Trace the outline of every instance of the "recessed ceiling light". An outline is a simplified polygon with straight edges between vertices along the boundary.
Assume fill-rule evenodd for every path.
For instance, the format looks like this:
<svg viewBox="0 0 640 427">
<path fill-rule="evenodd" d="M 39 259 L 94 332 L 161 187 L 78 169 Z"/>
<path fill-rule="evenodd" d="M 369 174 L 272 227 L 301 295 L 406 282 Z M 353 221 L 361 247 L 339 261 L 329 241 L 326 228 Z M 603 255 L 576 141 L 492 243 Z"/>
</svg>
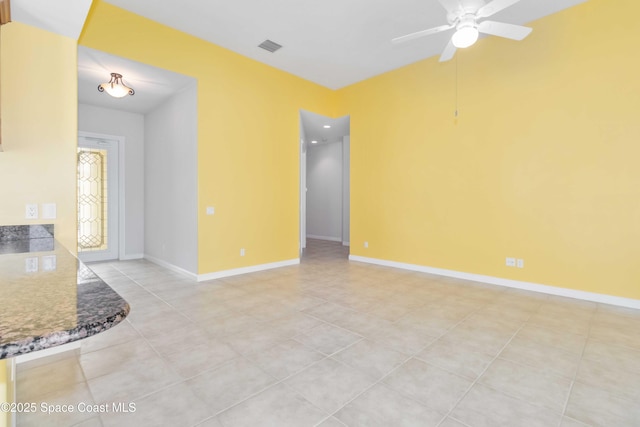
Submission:
<svg viewBox="0 0 640 427">
<path fill-rule="evenodd" d="M 324 125 L 323 127 L 327 129 L 332 127 L 329 125 Z"/>
<path fill-rule="evenodd" d="M 312 140 L 311 143 L 313 144 L 317 144 L 318 141 L 314 140 Z"/>
</svg>

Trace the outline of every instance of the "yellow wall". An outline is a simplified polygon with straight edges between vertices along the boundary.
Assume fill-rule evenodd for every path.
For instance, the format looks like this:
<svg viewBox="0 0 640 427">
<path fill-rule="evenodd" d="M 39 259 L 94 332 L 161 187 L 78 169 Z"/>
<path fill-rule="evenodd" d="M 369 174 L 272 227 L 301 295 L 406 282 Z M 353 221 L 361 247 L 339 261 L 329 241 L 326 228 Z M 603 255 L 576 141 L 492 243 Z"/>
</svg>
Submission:
<svg viewBox="0 0 640 427">
<path fill-rule="evenodd" d="M 77 136 L 77 45 L 75 40 L 22 24 L 13 22 L 2 26 L 0 57 L 1 74 L 2 138 L 4 152 L 0 152 L 0 225 L 9 225 L 35 223 L 54 223 L 56 236 L 72 252 L 76 252 L 76 183 L 75 179 Z M 27 204 L 57 203 L 57 220 L 25 220 L 25 206 Z"/>
<path fill-rule="evenodd" d="M 191 36 L 100 1 L 94 2 L 79 42 L 85 46 L 194 77 L 198 79 L 198 247 L 199 251 L 198 270 L 200 274 L 297 258 L 299 243 L 298 189 L 299 185 L 299 108 L 327 115 L 332 113 L 334 93 L 327 89 Z M 205 206 L 215 206 L 215 216 L 204 216 Z M 240 248 L 246 248 L 246 257 L 239 257 Z"/>
<path fill-rule="evenodd" d="M 533 33 L 520 43 L 494 37 L 481 40 L 471 49 L 458 52 L 458 77 L 459 119 L 454 118 L 456 60 L 440 64 L 435 57 L 339 90 L 339 114 L 351 114 L 351 253 L 356 255 L 512 279 L 631 298 L 640 299 L 640 61 L 637 53 L 640 30 L 635 18 L 640 14 L 640 2 L 629 0 L 593 0 L 533 23 Z M 525 259 L 524 269 L 505 267 L 506 256 Z"/>
<path fill-rule="evenodd" d="M 635 0 L 591 1 L 533 23 L 534 32 L 521 43 L 493 37 L 481 40 L 471 49 L 458 52 L 460 117 L 455 120 L 455 61 L 441 64 L 432 58 L 334 92 L 102 2 L 95 1 L 80 41 L 82 45 L 198 78 L 199 274 L 298 257 L 298 112 L 300 108 L 331 116 L 351 115 L 351 254 L 532 282 L 640 300 L 640 167 L 636 166 L 640 157 L 640 61 L 635 53 L 640 30 L 634 21 L 640 6 Z M 58 202 L 60 229 L 68 243 L 75 240 L 75 198 L 74 165 L 76 105 L 75 90 L 75 48 L 74 41 L 13 23 L 2 30 L 2 92 L 5 153 L 0 153 L 0 180 L 18 185 L 2 185 L 0 223 L 23 223 L 24 204 L 33 199 Z M 506 255 L 525 259 L 525 269 L 508 268 L 504 265 Z M 64 90 L 44 86 L 57 69 Z M 217 207 L 215 216 L 202 215 L 207 204 Z M 247 257 L 239 257 L 239 248 L 247 248 Z"/>
</svg>

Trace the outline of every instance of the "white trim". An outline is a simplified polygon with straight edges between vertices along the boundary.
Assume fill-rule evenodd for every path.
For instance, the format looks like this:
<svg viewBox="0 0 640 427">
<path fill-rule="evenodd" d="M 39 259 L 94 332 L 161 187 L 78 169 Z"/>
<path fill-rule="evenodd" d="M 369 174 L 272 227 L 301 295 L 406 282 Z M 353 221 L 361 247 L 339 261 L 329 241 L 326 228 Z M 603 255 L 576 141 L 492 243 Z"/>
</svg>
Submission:
<svg viewBox="0 0 640 427">
<path fill-rule="evenodd" d="M 311 235 L 307 234 L 307 238 L 319 240 L 331 241 L 338 242 L 342 242 L 342 238 L 341 237 L 321 236 L 315 235 Z"/>
<path fill-rule="evenodd" d="M 640 300 L 570 289 L 515 280 L 462 272 L 431 267 L 385 260 L 354 255 L 349 255 L 349 260 L 415 271 L 462 279 L 531 291 L 601 303 L 636 309 L 640 309 Z"/>
<path fill-rule="evenodd" d="M 350 242 L 346 241 L 348 242 L 343 241 L 342 244 L 344 246 L 350 246 Z"/>
<path fill-rule="evenodd" d="M 17 364 L 18 364 L 45 357 L 81 348 L 81 342 L 77 340 L 65 344 L 33 352 L 32 352 L 17 356 L 14 358 Z"/>
<path fill-rule="evenodd" d="M 216 279 L 238 275 L 255 272 L 278 268 L 287 266 L 298 265 L 300 262 L 300 258 L 294 259 L 245 267 L 203 274 L 197 276 L 197 280 L 198 282 Z"/>
<path fill-rule="evenodd" d="M 193 279 L 197 279 L 198 275 L 182 268 L 170 263 L 150 255 L 144 253 L 144 259 L 145 259 L 153 263 L 168 269 L 177 273 L 185 275 Z"/>
<path fill-rule="evenodd" d="M 145 255 L 141 253 L 137 254 L 134 254 L 124 255 L 119 258 L 119 260 L 123 261 L 128 260 L 133 260 L 144 259 L 145 257 Z"/>
</svg>

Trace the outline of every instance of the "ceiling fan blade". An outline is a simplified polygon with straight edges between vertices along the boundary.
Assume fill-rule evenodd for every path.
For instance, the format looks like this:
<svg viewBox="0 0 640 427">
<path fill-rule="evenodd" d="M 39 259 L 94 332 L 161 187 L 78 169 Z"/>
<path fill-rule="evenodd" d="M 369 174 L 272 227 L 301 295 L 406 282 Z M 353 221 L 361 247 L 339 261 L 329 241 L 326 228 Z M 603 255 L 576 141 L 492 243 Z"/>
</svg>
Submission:
<svg viewBox="0 0 640 427">
<path fill-rule="evenodd" d="M 455 54 L 457 49 L 456 48 L 453 44 L 452 40 L 449 40 L 448 44 L 447 45 L 442 53 L 440 57 L 439 62 L 445 62 L 451 60 Z"/>
<path fill-rule="evenodd" d="M 443 25 L 441 26 L 432 28 L 416 32 L 399 37 L 392 39 L 392 43 L 400 43 L 404 42 L 418 38 L 434 34 L 448 30 L 454 27 L 453 25 Z"/>
<path fill-rule="evenodd" d="M 476 14 L 476 18 L 484 18 L 488 17 L 505 9 L 520 1 L 521 0 L 494 0 L 480 8 Z"/>
<path fill-rule="evenodd" d="M 502 37 L 514 40 L 521 40 L 531 33 L 532 28 L 517 25 L 491 21 L 483 21 L 478 26 L 478 32 L 501 37 Z"/>
</svg>

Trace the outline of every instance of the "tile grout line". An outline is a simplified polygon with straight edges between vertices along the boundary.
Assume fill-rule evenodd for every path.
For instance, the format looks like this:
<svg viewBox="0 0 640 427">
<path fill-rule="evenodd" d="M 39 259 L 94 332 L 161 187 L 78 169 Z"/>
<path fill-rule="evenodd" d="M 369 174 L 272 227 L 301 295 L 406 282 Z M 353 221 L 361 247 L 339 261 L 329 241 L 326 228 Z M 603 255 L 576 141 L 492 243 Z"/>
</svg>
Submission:
<svg viewBox="0 0 640 427">
<path fill-rule="evenodd" d="M 594 320 L 599 304 L 598 304 L 593 312 L 591 317 L 589 320 L 589 325 L 584 343 L 581 350 L 580 357 L 577 368 L 574 374 L 564 403 L 562 412 L 560 422 L 558 427 L 561 427 L 562 423 L 562 417 L 567 416 L 566 413 L 574 386 L 577 380 L 578 375 L 580 370 L 588 342 L 589 342 L 590 335 Z"/>
<path fill-rule="evenodd" d="M 418 351 L 413 353 L 395 368 L 390 371 L 353 398 L 348 401 L 340 408 L 330 415 L 327 419 L 334 417 L 336 413 L 337 413 L 345 407 L 370 389 L 379 384 L 386 378 L 390 376 L 394 372 L 404 365 L 413 358 L 416 358 L 424 363 L 431 365 L 431 363 L 418 358 L 416 355 L 423 351 L 466 320 L 484 308 L 492 304 L 486 303 L 468 314 L 455 324 L 448 328 L 428 344 L 424 346 Z M 422 403 L 416 400 L 412 397 L 406 395 L 400 391 L 391 388 L 391 390 L 421 406 L 430 409 Z M 399 318 L 394 323 L 405 317 L 414 311 L 424 308 L 427 303 L 419 307 L 409 311 Z M 454 375 L 459 376 L 458 374 L 434 365 L 432 366 Z M 512 337 L 503 348 L 506 347 L 513 337 L 524 326 L 521 326 L 513 335 Z M 437 424 L 438 426 L 447 418 L 448 414 Z M 373 338 L 369 338 L 373 341 L 382 345 L 385 343 L 381 343 Z M 463 396 L 468 392 L 468 389 Z M 493 363 L 493 360 L 487 367 L 492 363 Z M 478 378 L 483 374 L 481 373 Z M 472 384 L 469 389 L 474 385 Z M 459 400 L 456 403 L 457 406 Z M 385 386 L 384 383 L 381 385 Z"/>
<path fill-rule="evenodd" d="M 287 338 L 297 342 L 307 348 L 322 355 L 324 357 L 281 379 L 275 377 L 267 372 L 259 365 L 248 358 L 248 356 L 240 353 L 240 356 L 259 368 L 262 372 L 277 380 L 276 382 L 255 393 L 216 413 L 213 417 L 218 417 L 221 413 L 225 412 L 238 405 L 256 396 L 277 385 L 282 384 L 321 412 L 326 413 L 326 411 L 307 399 L 296 390 L 284 382 L 298 374 L 327 359 L 331 359 L 337 363 L 350 368 L 349 366 L 338 360 L 332 358 L 332 356 L 362 341 L 367 338 L 357 334 L 360 339 L 330 354 L 324 353 L 311 347 L 306 344 L 296 340 L 294 336 Z M 355 333 L 354 332 L 307 313 L 298 310 L 298 313 L 305 314 L 325 324 L 336 327 L 351 333 Z M 332 413 L 329 416 L 321 420 L 320 423 L 332 417 Z M 279 343 L 269 347 L 270 349 L 280 344 Z M 193 377 L 201 375 L 200 373 Z"/>
<path fill-rule="evenodd" d="M 320 411 L 326 414 L 326 411 L 318 407 L 307 399 L 296 390 L 286 384 L 285 381 L 310 367 L 315 365 L 330 357 L 326 356 L 319 360 L 293 373 L 282 379 L 279 379 L 265 371 L 262 367 L 241 353 L 239 357 L 244 359 L 259 369 L 265 374 L 276 380 L 277 381 L 269 385 L 233 404 L 217 412 L 212 416 L 206 419 L 215 418 L 227 411 L 276 386 L 282 384 L 290 390 L 304 399 L 308 403 Z M 190 379 L 200 376 L 204 372 L 191 377 Z M 214 370 L 214 369 L 206 371 L 207 372 Z"/>
<path fill-rule="evenodd" d="M 148 291 L 141 283 L 134 279 L 126 273 L 114 267 L 113 266 L 114 270 L 118 271 L 121 275 L 134 283 L 138 286 L 144 289 L 153 295 L 157 298 L 165 302 L 163 299 L 156 295 L 152 291 Z M 135 330 L 139 337 L 143 339 L 154 351 L 163 361 L 165 359 L 159 352 L 135 326 L 129 322 L 130 326 Z M 146 394 L 139 396 L 134 400 L 138 400 L 150 395 L 158 392 L 181 382 L 183 381 L 177 381 L 172 383 Z M 85 373 L 81 365 L 79 365 L 82 371 L 84 382 L 88 389 L 94 401 L 95 401 L 93 394 L 88 386 L 88 381 Z M 77 360 L 80 354 L 76 354 L 75 359 Z M 245 357 L 241 354 L 240 356 Z M 172 307 L 174 310 L 176 309 Z"/>
<path fill-rule="evenodd" d="M 362 391 L 342 405 L 340 408 L 329 415 L 328 419 L 335 416 L 339 411 L 343 409 L 349 404 L 377 385 L 383 382 L 382 387 L 384 385 L 383 381 L 403 366 L 416 355 L 431 345 L 451 330 L 457 326 L 480 309 L 479 307 L 478 309 L 470 313 L 453 326 L 448 329 L 430 343 L 424 346 L 418 351 L 408 356 L 405 360 Z M 386 387 L 395 392 L 427 409 L 430 409 L 422 403 L 416 400 L 412 397 L 408 396 L 401 392 L 387 386 Z M 360 373 L 362 371 L 355 369 Z"/>
<path fill-rule="evenodd" d="M 456 403 L 454 407 L 444 419 L 440 422 L 442 423 L 451 413 L 460 402 L 468 393 L 472 387 L 477 384 L 482 376 L 486 371 L 496 360 L 500 358 L 500 355 L 504 350 L 510 343 L 520 330 L 528 324 L 545 329 L 550 329 L 546 327 L 534 324 L 530 324 L 529 321 L 534 314 L 538 312 L 542 308 L 542 304 L 536 311 L 531 313 L 529 317 L 523 323 L 519 329 L 515 332 L 511 338 L 503 347 L 500 351 L 495 357 L 487 366 L 465 393 Z M 533 403 L 527 401 L 517 396 L 512 395 L 503 391 L 495 389 L 495 388 L 485 384 L 483 385 L 499 393 L 529 404 L 542 409 L 549 410 L 549 408 Z M 518 363 L 517 364 L 531 368 L 535 368 L 526 364 Z M 564 413 L 559 413 L 560 417 L 560 425 L 562 422 L 562 418 L 564 415 Z M 585 343 L 583 347 L 583 352 L 586 345 L 586 338 Z M 569 396 L 568 394 L 567 401 L 568 401 Z M 580 335 L 579 333 L 574 335 Z M 572 384 L 573 387 L 573 381 Z"/>
<path fill-rule="evenodd" d="M 244 354 L 238 353 L 239 357 L 254 365 L 265 374 L 277 381 L 231 405 L 217 412 L 213 415 L 198 423 L 201 423 L 212 418 L 216 418 L 221 414 L 233 408 L 277 385 L 282 384 L 295 393 L 303 398 L 308 403 L 322 412 L 326 414 L 326 411 L 318 407 L 303 396 L 296 390 L 287 385 L 285 381 L 305 370 L 329 358 L 333 355 L 343 350 L 341 349 L 328 355 L 312 348 L 305 344 L 295 340 L 294 335 L 284 340 L 290 339 L 295 341 L 307 348 L 316 352 L 324 357 L 281 379 L 275 377 L 267 372 L 259 365 L 250 359 Z M 184 380 L 185 382 L 208 372 L 218 369 L 226 364 L 230 364 L 233 361 L 231 360 L 216 367 L 206 370 Z M 315 317 L 299 310 L 295 310 L 299 313 L 305 314 L 325 324 L 335 326 L 327 321 Z M 360 339 L 344 348 L 347 348 L 365 339 L 362 336 Z M 266 350 L 274 347 L 282 343 L 277 343 L 264 350 Z M 346 331 L 353 333 L 352 331 L 336 326 L 337 327 Z"/>
<path fill-rule="evenodd" d="M 379 342 L 373 338 L 363 337 L 359 333 L 325 320 L 317 318 L 298 309 L 297 312 L 315 319 L 321 322 L 357 335 L 362 338 L 328 355 L 318 351 L 323 357 L 319 360 L 289 375 L 281 380 L 278 380 L 274 383 L 229 407 L 221 411 L 198 422 L 202 423 L 215 418 L 221 413 L 252 398 L 261 393 L 263 393 L 270 388 L 283 383 L 292 377 L 318 363 L 320 363 L 328 358 L 332 358 L 337 354 L 354 346 L 366 339 L 370 339 L 376 342 Z M 321 423 L 329 419 L 337 413 L 370 389 L 384 381 L 390 375 L 408 362 L 412 357 L 427 363 L 431 363 L 417 357 L 418 354 L 431 346 L 437 341 L 448 333 L 469 317 L 492 304 L 486 303 L 479 307 L 457 323 L 449 328 L 428 344 L 424 346 L 417 352 L 415 352 L 401 363 L 395 368 L 387 373 L 374 383 L 365 389 L 338 409 L 319 422 Z M 447 417 L 458 420 L 451 415 L 455 409 L 469 392 L 477 383 L 481 383 L 480 378 L 484 375 L 491 365 L 501 358 L 500 356 L 508 345 L 512 342 L 515 337 L 525 326 L 530 325 L 538 327 L 547 330 L 553 330 L 553 327 L 546 325 L 538 325 L 529 323 L 533 314 L 529 314 L 527 320 L 518 328 L 507 342 L 482 372 L 477 377 L 471 385 L 465 392 L 460 399 L 457 400 L 452 408 L 438 424 L 439 425 L 443 423 Z M 116 271 L 120 272 L 123 276 L 131 280 L 142 289 L 170 306 L 172 310 L 178 311 L 182 316 L 187 318 L 192 323 L 198 323 L 195 322 L 171 304 L 147 288 L 136 280 L 129 277 L 127 273 L 124 273 L 116 268 L 112 267 Z M 593 313 L 589 321 L 589 327 L 587 331 L 587 336 L 583 345 L 578 364 L 578 368 L 585 359 L 584 356 L 591 331 L 595 323 L 594 312 L 597 312 L 597 308 Z M 361 315 L 370 315 L 368 311 L 355 310 L 349 306 L 345 306 L 341 304 L 318 297 L 317 294 L 312 294 L 312 298 L 317 298 L 327 303 L 335 304 L 341 307 Z M 577 369 L 573 377 L 561 416 L 560 423 L 562 423 L 562 418 L 566 411 L 572 390 L 578 375 L 579 369 Z M 253 364 L 266 374 L 273 378 L 275 378 L 267 373 L 261 366 L 249 359 L 250 353 L 240 353 L 235 357 L 244 359 Z M 342 288 L 334 282 L 336 280 L 332 275 L 332 280 L 322 284 L 323 287 L 331 287 L 338 291 Z M 137 334 L 145 340 L 160 357 L 162 357 L 158 350 L 149 343 L 145 336 L 141 334 L 137 328 L 130 324 Z M 390 322 L 392 324 L 411 313 L 423 306 L 413 308 L 396 320 Z M 246 287 L 242 287 L 242 291 L 247 291 L 248 294 L 254 293 L 257 289 Z M 226 362 L 218 366 L 202 372 L 194 376 L 195 377 L 211 370 L 217 369 L 226 364 Z M 284 385 L 287 389 L 300 396 L 300 393 L 285 383 Z M 173 386 L 170 384 L 144 396 L 149 395 Z M 527 402 L 526 400 L 516 397 L 498 390 L 499 393 L 507 395 L 519 400 Z M 410 399 L 415 402 L 419 403 L 421 406 L 425 406 L 413 399 L 406 396 L 399 391 L 399 394 Z M 234 308 L 232 313 L 238 313 L 245 314 L 242 311 Z M 535 312 L 538 314 L 543 306 L 542 303 Z M 306 286 L 304 290 L 300 289 L 298 290 L 305 293 L 308 289 Z M 351 367 L 340 361 L 334 359 L 336 362 Z M 272 348 L 280 344 L 276 343 L 268 347 Z M 295 335 L 287 338 L 299 342 L 294 339 Z M 456 375 L 447 369 L 439 368 Z M 313 403 L 309 402 L 310 405 L 317 408 Z M 366 275 L 367 279 L 374 275 Z M 312 268 L 318 268 L 314 263 Z M 327 412 L 320 409 L 323 414 Z M 359 369 L 353 368 L 355 370 L 361 372 Z M 300 344 L 306 347 L 305 343 Z M 336 274 L 337 279 L 340 274 Z M 530 365 L 523 364 L 525 367 Z M 302 395 L 303 399 L 308 402 Z M 599 303 L 596 307 L 600 307 Z M 186 379 L 182 381 L 188 381 Z M 495 390 L 495 388 L 489 387 Z"/>
<path fill-rule="evenodd" d="M 488 363 L 484 370 L 477 375 L 476 379 L 472 383 L 456 402 L 452 406 L 448 413 L 443 417 L 438 426 L 442 424 L 453 412 L 460 403 L 468 394 L 475 385 L 478 384 L 480 379 L 493 363 L 497 360 L 499 356 L 510 343 L 513 339 L 518 333 L 522 329 L 533 314 L 530 315 L 522 324 L 512 335 L 511 337 L 503 346 L 490 363 Z"/>
<path fill-rule="evenodd" d="M 135 402 L 174 386 L 181 383 L 186 382 L 170 363 L 168 363 L 162 354 L 149 342 L 147 338 L 133 323 L 129 322 L 130 326 L 136 331 L 139 336 L 153 351 L 160 360 L 169 366 L 169 369 L 180 379 L 169 383 L 153 391 L 141 395 L 130 401 Z M 164 303 L 168 305 L 164 300 L 145 288 L 144 286 L 127 274 L 116 268 L 119 271 L 126 277 L 140 287 L 144 289 L 155 297 L 159 299 Z M 86 384 L 93 398 L 93 393 L 90 387 L 87 379 Z M 103 422 L 101 413 L 100 418 L 101 422 Z M 187 317 L 183 315 L 188 321 L 190 321 Z M 101 376 L 109 375 L 107 373 Z M 177 310 L 170 306 L 173 310 Z M 83 370 L 83 376 L 84 374 L 84 368 Z"/>
</svg>

